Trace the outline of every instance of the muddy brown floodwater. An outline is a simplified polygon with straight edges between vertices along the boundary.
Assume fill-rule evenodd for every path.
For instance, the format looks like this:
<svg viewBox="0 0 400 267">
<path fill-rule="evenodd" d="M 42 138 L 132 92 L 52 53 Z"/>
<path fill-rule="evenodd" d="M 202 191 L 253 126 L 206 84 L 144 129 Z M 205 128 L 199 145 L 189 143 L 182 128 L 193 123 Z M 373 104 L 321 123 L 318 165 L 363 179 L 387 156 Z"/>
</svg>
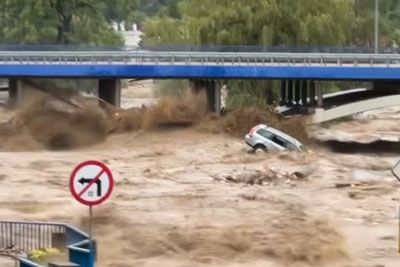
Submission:
<svg viewBox="0 0 400 267">
<path fill-rule="evenodd" d="M 116 181 L 115 190 L 110 200 L 94 210 L 94 232 L 99 248 L 98 267 L 162 266 L 269 266 L 273 267 L 288 266 L 347 266 L 352 267 L 377 266 L 398 267 L 400 259 L 397 252 L 397 211 L 400 204 L 399 184 L 389 170 L 398 158 L 398 151 L 363 152 L 351 147 L 353 153 L 336 153 L 328 146 L 314 146 L 309 154 L 286 153 L 248 154 L 248 149 L 241 139 L 230 135 L 205 133 L 193 128 L 170 127 L 166 129 L 117 134 L 112 135 L 100 144 L 71 151 L 0 152 L 0 214 L 2 219 L 58 221 L 75 224 L 86 230 L 87 224 L 87 209 L 72 199 L 68 187 L 69 175 L 75 165 L 84 160 L 95 159 L 105 162 L 112 170 Z M 344 121 L 332 125 L 309 129 L 312 133 L 327 137 L 330 130 L 350 138 L 352 134 L 376 135 L 375 125 L 385 120 L 385 133 L 398 133 L 399 125 L 395 112 L 381 112 L 351 121 Z M 246 177 L 261 174 L 263 183 L 251 183 Z M 305 170 L 304 175 L 291 176 L 294 170 Z M 7 111 L 3 111 L 1 116 L 8 117 Z"/>
</svg>

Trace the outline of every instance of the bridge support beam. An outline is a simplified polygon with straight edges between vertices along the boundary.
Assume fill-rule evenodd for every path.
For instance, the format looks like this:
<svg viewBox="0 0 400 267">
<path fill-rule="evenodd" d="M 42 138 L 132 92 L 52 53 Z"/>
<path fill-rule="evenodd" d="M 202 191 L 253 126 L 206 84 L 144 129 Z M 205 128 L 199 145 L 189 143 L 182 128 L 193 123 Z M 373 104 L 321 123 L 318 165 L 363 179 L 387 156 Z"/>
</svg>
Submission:
<svg viewBox="0 0 400 267">
<path fill-rule="evenodd" d="M 315 107 L 316 105 L 315 96 L 316 98 L 316 92 L 315 81 L 310 81 L 309 84 L 309 96 L 310 94 L 309 98 L 310 98 L 309 104 L 311 107 Z"/>
<path fill-rule="evenodd" d="M 9 79 L 9 90 L 8 88 L 9 94 L 9 104 L 13 106 L 16 105 L 17 105 L 21 102 L 23 94 L 23 82 L 21 79 L 15 78 L 11 78 L 13 79 Z"/>
<path fill-rule="evenodd" d="M 120 107 L 121 103 L 121 83 L 119 79 L 100 79 L 98 85 L 98 94 L 99 98 L 108 103 L 117 107 Z"/>
<path fill-rule="evenodd" d="M 301 86 L 301 82 L 300 80 L 296 80 L 295 83 L 295 104 L 298 105 L 300 101 L 300 94 Z"/>
<path fill-rule="evenodd" d="M 289 83 L 285 80 L 283 80 L 281 81 L 280 96 L 281 100 L 280 102 L 280 106 L 284 106 L 287 102 L 287 83 Z"/>
<path fill-rule="evenodd" d="M 286 105 L 290 107 L 291 106 L 293 105 L 293 82 L 292 80 L 288 80 L 287 83 L 287 100 Z"/>
<path fill-rule="evenodd" d="M 319 87 L 316 89 L 317 95 L 317 106 L 321 108 L 321 106 L 322 108 L 324 104 L 323 101 L 323 88 Z"/>
<path fill-rule="evenodd" d="M 214 83 L 214 102 L 213 106 L 214 108 L 214 112 L 220 114 L 222 106 L 222 96 L 221 87 L 217 86 L 215 82 Z"/>
<path fill-rule="evenodd" d="M 216 82 L 213 80 L 190 80 L 191 88 L 195 94 L 202 93 L 200 92 L 205 92 L 207 104 L 207 109 L 210 113 L 211 112 L 219 113 L 221 109 L 221 88 L 220 88 L 216 86 Z"/>
<path fill-rule="evenodd" d="M 302 104 L 305 108 L 308 104 L 307 102 L 308 96 L 308 82 L 305 80 L 303 80 L 301 86 L 301 94 Z"/>
</svg>

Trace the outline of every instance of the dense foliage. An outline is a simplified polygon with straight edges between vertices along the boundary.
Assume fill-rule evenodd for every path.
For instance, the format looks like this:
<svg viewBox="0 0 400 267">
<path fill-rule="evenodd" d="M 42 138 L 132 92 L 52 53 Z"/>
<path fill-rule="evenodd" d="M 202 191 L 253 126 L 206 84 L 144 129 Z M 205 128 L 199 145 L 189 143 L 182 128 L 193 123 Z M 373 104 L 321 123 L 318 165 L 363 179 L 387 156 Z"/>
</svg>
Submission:
<svg viewBox="0 0 400 267">
<path fill-rule="evenodd" d="M 389 47 L 396 43 L 396 44 L 400 43 L 400 0 L 379 0 L 380 12 L 379 11 L 380 39 L 380 47 Z M 354 22 L 352 43 L 361 46 L 373 46 L 374 40 L 374 0 L 354 0 L 353 7 L 356 16 Z"/>
<path fill-rule="evenodd" d="M 181 1 L 179 9 L 181 20 L 162 14 L 156 18 L 147 21 L 145 29 L 146 33 L 145 42 L 150 44 L 165 43 L 213 44 L 236 45 L 317 45 L 347 45 L 351 39 L 351 35 L 355 14 L 352 7 L 352 0 L 295 0 L 221 0 L 217 1 L 211 0 L 189 0 Z"/>
<path fill-rule="evenodd" d="M 373 46 L 374 34 L 374 6 L 375 0 L 272 0 L 172 0 L 159 2 L 168 2 L 166 7 L 162 8 L 155 17 L 147 20 L 145 24 L 145 44 L 163 44 L 167 43 L 243 45 L 284 45 L 359 46 Z M 380 42 L 382 46 L 388 46 L 400 42 L 400 0 L 379 0 L 380 10 Z M 172 12 L 162 12 L 166 9 L 174 10 Z"/>
<path fill-rule="evenodd" d="M 150 44 L 214 44 L 237 45 L 318 45 L 347 46 L 351 45 L 372 46 L 374 34 L 374 0 L 218 0 L 67 0 L 37 0 L 33 1 L 19 0 L 1 0 L 0 5 L 0 42 L 5 43 L 68 43 L 111 44 L 121 42 L 120 36 L 114 32 L 109 23 L 114 22 L 125 22 L 143 24 L 145 33 L 145 43 Z M 380 0 L 380 22 L 381 34 L 380 42 L 383 47 L 400 41 L 400 0 Z"/>
<path fill-rule="evenodd" d="M 144 43 L 152 45 L 163 44 L 192 44 L 247 45 L 275 46 L 280 45 L 303 46 L 357 46 L 373 48 L 374 42 L 374 0 L 240 0 L 181 0 L 173 6 L 177 13 L 173 15 L 161 12 L 156 16 L 147 20 L 144 26 L 145 32 Z M 228 105 L 235 106 L 257 105 L 262 106 L 276 102 L 279 84 L 275 82 L 263 81 L 229 81 L 228 85 L 229 91 Z M 383 50 L 393 47 L 400 41 L 400 0 L 380 0 L 380 44 Z M 320 83 L 320 85 L 330 91 L 344 85 L 336 83 Z"/>
<path fill-rule="evenodd" d="M 69 44 L 73 43 L 78 44 L 117 44 L 122 42 L 121 37 L 113 31 L 112 27 L 107 22 L 104 13 L 108 12 L 107 5 L 108 1 L 102 0 L 36 0 L 32 1 L 20 0 L 2 0 L 0 3 L 0 43 L 32 43 Z M 113 14 L 108 15 L 113 17 Z"/>
</svg>

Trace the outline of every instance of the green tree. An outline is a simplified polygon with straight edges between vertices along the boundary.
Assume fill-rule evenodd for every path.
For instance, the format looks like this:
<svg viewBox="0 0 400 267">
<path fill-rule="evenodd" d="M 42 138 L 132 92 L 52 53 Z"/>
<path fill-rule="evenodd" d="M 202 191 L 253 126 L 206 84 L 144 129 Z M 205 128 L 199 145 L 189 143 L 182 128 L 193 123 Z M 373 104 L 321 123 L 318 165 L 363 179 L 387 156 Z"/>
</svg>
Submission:
<svg viewBox="0 0 400 267">
<path fill-rule="evenodd" d="M 205 0 L 201 1 L 193 0 L 188 0 L 174 3 L 175 9 L 179 14 L 173 18 L 164 14 L 148 21 L 145 25 L 145 42 L 150 44 L 179 42 L 197 44 L 249 45 L 347 45 L 351 39 L 352 26 L 355 18 L 352 0 L 299 0 L 295 1 L 289 0 Z M 163 26 L 176 28 L 173 32 L 166 33 Z"/>
<path fill-rule="evenodd" d="M 104 15 L 106 4 L 103 0 L 41 0 L 28 1 L 22 0 L 4 0 L 0 2 L 0 42 L 7 43 L 49 43 L 68 44 L 72 43 L 95 44 L 117 44 L 122 42 L 121 38 L 111 27 L 107 22 Z"/>
<path fill-rule="evenodd" d="M 400 0 L 380 0 L 379 5 L 380 45 L 384 47 L 390 47 L 394 42 L 399 43 L 400 41 L 400 28 L 397 26 L 400 25 Z M 374 30 L 375 8 L 375 0 L 355 0 L 354 8 L 356 15 L 356 26 L 354 32 L 354 43 L 370 47 L 374 47 Z"/>
<path fill-rule="evenodd" d="M 146 15 L 150 17 L 156 15 L 159 11 L 160 9 L 166 5 L 168 5 L 171 0 L 141 0 L 140 5 L 140 11 L 144 12 Z"/>
<path fill-rule="evenodd" d="M 152 45 L 161 44 L 194 44 L 241 45 L 293 45 L 297 46 L 316 45 L 323 45 L 336 46 L 347 45 L 351 43 L 355 17 L 353 6 L 353 0 L 253 0 L 187 0 L 174 3 L 177 14 L 173 17 L 163 11 L 157 16 L 146 21 L 144 29 L 145 30 L 144 43 Z M 250 105 L 264 106 L 277 100 L 278 83 L 269 81 L 228 81 L 229 94 L 228 105 L 232 107 L 238 107 Z"/>
</svg>

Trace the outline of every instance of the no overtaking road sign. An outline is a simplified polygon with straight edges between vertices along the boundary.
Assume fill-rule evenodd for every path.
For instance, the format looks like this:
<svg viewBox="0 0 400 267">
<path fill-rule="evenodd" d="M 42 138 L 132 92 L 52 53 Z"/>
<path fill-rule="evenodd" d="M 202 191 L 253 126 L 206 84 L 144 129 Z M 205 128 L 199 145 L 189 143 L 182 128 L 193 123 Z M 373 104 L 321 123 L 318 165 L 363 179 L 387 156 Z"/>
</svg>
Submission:
<svg viewBox="0 0 400 267">
<path fill-rule="evenodd" d="M 114 184 L 113 177 L 111 172 L 106 165 L 98 161 L 90 160 L 92 161 L 87 161 L 80 164 L 74 169 L 70 177 L 70 188 L 71 192 L 75 199 L 81 203 L 89 206 L 93 206 L 98 205 L 102 203 L 109 198 L 112 192 Z"/>
</svg>

